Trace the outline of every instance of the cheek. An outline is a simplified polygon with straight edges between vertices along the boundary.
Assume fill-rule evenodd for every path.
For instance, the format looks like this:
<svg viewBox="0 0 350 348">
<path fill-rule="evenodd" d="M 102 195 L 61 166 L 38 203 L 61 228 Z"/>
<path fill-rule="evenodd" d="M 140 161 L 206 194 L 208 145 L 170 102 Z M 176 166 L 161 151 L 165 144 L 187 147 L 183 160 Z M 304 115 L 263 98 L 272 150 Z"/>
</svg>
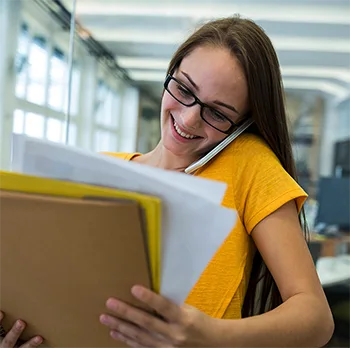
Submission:
<svg viewBox="0 0 350 348">
<path fill-rule="evenodd" d="M 169 111 L 176 110 L 178 107 L 179 109 L 179 103 L 166 92 L 165 92 L 162 99 L 162 108 L 161 106 L 162 114 L 163 119 L 167 114 Z"/>
<path fill-rule="evenodd" d="M 216 130 L 211 127 L 206 125 L 206 133 L 208 141 L 210 144 L 215 146 L 215 145 L 219 143 L 226 138 L 227 135 Z"/>
</svg>

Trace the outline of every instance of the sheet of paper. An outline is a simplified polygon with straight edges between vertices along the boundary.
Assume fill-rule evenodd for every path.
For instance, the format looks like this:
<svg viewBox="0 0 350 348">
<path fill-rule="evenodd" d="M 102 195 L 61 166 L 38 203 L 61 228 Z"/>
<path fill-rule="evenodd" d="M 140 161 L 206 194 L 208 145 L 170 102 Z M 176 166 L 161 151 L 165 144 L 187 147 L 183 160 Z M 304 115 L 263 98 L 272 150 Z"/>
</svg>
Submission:
<svg viewBox="0 0 350 348">
<path fill-rule="evenodd" d="M 206 180 L 179 173 L 172 173 L 158 169 L 149 167 L 145 171 L 139 170 L 147 166 L 137 165 L 105 156 L 93 154 L 88 152 L 61 145 L 16 135 L 13 141 L 13 170 L 27 174 L 112 187 L 154 195 L 162 198 L 162 248 L 161 293 L 175 302 L 179 304 L 183 303 L 208 263 L 235 225 L 236 219 L 236 211 L 219 206 L 217 193 L 215 204 L 211 193 L 217 189 L 222 191 L 222 184 L 215 182 L 204 183 Z M 204 186 L 210 188 L 209 192 L 203 190 Z M 176 176 L 177 180 L 172 179 Z"/>
<path fill-rule="evenodd" d="M 158 168 L 143 165 L 133 162 L 129 162 L 115 157 L 89 152 L 89 158 L 98 158 L 105 157 L 106 161 L 118 164 L 118 172 L 122 177 L 124 173 L 130 173 L 130 171 L 136 173 L 142 173 L 143 176 L 152 178 L 155 177 L 158 182 L 168 183 L 172 182 L 173 185 L 182 189 L 200 196 L 215 203 L 220 204 L 224 196 L 226 189 L 226 184 L 217 181 L 205 179 L 182 173 L 162 170 Z M 49 146 L 53 144 L 37 139 L 27 137 L 24 135 L 13 134 L 13 142 L 16 146 L 12 153 L 12 169 L 15 171 L 21 171 L 21 167 L 24 163 L 21 158 L 16 157 L 23 152 L 19 150 L 25 146 L 33 146 L 44 143 Z M 57 175 L 69 175 L 73 169 L 70 164 L 62 163 L 56 167 Z M 70 151 L 68 156 L 75 156 L 72 154 L 87 154 L 87 152 L 81 149 L 69 147 Z M 46 160 L 45 163 L 38 163 L 36 166 L 36 171 L 43 166 L 48 166 L 50 161 Z M 66 148 L 66 145 L 55 144 L 54 148 Z M 28 159 L 26 165 L 33 165 L 32 161 Z M 85 165 L 84 161 L 79 163 L 79 167 Z M 55 166 L 52 162 L 50 165 Z"/>
<path fill-rule="evenodd" d="M 156 176 L 158 180 L 167 183 L 171 180 L 175 186 L 177 186 L 202 197 L 215 203 L 220 204 L 224 196 L 226 189 L 226 184 L 216 181 L 200 178 L 201 177 L 194 178 L 194 176 L 172 171 L 168 171 L 162 170 L 158 168 L 147 166 L 133 162 L 134 163 L 127 162 L 118 158 L 114 158 L 110 156 L 107 157 L 113 160 L 118 161 L 118 165 L 122 160 L 123 164 L 127 163 L 127 168 L 130 168 L 130 163 L 132 166 L 132 171 L 140 172 L 144 175 L 151 177 Z"/>
</svg>

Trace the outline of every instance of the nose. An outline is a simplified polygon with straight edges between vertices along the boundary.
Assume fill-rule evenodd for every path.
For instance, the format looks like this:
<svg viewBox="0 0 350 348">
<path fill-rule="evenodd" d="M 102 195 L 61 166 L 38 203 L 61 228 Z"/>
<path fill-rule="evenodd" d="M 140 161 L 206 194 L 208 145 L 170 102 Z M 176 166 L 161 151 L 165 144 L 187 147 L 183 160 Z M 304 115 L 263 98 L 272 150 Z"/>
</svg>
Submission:
<svg viewBox="0 0 350 348">
<path fill-rule="evenodd" d="M 182 121 L 183 126 L 190 130 L 194 130 L 199 128 L 201 122 L 200 111 L 200 105 L 197 104 L 190 107 L 184 107 L 183 111 L 181 115 Z"/>
</svg>

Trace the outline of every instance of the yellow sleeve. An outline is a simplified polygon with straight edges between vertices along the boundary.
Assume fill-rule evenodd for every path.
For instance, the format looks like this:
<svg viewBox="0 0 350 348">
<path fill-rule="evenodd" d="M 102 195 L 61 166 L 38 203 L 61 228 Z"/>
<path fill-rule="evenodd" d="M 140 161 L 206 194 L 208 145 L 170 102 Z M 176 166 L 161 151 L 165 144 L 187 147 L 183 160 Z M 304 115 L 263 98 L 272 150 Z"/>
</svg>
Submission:
<svg viewBox="0 0 350 348">
<path fill-rule="evenodd" d="M 123 159 L 128 161 L 130 160 L 137 155 L 139 154 L 137 153 L 131 153 L 113 152 L 102 152 L 99 154 L 106 155 Z"/>
<path fill-rule="evenodd" d="M 241 163 L 240 169 L 239 182 L 236 182 L 234 193 L 238 211 L 243 221 L 249 235 L 256 225 L 266 217 L 291 200 L 295 200 L 299 213 L 303 204 L 307 198 L 307 195 L 294 179 L 286 172 L 273 152 L 263 141 L 256 137 L 250 136 L 241 142 L 239 152 L 237 154 L 240 159 L 237 163 Z"/>
</svg>

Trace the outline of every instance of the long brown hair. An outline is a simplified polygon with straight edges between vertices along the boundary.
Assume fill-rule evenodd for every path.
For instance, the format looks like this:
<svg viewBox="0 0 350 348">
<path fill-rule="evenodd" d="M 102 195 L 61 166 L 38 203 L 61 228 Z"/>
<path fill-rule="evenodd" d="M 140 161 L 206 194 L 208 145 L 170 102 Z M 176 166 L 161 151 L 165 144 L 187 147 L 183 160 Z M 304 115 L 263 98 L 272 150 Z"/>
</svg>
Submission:
<svg viewBox="0 0 350 348">
<path fill-rule="evenodd" d="M 276 155 L 284 169 L 297 181 L 295 165 L 293 157 L 291 143 L 288 130 L 282 81 L 278 59 L 276 53 L 270 40 L 263 30 L 253 21 L 235 16 L 209 22 L 205 24 L 191 35 L 176 51 L 169 65 L 168 74 L 172 74 L 179 66 L 182 60 L 197 47 L 202 45 L 227 48 L 238 59 L 244 71 L 248 83 L 249 103 L 249 113 L 255 122 L 247 131 L 262 137 Z M 264 262 L 258 250 L 254 257 L 250 279 L 242 310 L 242 317 L 260 314 L 275 308 L 282 303 L 281 295 L 271 274 Z M 304 210 L 302 210 L 300 219 L 306 239 L 308 235 Z"/>
</svg>

